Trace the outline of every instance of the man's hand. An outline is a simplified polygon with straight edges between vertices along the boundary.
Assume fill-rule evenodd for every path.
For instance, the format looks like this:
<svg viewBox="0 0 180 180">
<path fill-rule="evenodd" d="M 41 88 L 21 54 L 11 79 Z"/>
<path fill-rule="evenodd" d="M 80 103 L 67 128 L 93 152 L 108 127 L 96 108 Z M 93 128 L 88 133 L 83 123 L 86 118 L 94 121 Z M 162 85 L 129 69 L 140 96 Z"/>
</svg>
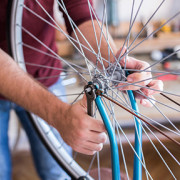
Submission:
<svg viewBox="0 0 180 180">
<path fill-rule="evenodd" d="M 72 147 L 75 151 L 85 154 L 90 155 L 94 154 L 96 152 L 101 150 L 103 146 L 103 144 L 106 140 L 107 139 L 106 130 L 102 121 L 93 118 L 88 115 L 87 114 L 87 107 L 86 96 L 84 96 L 83 99 L 72 105 L 68 105 L 68 103 L 64 109 L 63 114 L 60 114 L 60 118 L 55 125 L 55 126 L 59 131 L 60 132 L 62 137 L 66 143 Z M 58 122 L 61 121 L 61 123 Z"/>
<path fill-rule="evenodd" d="M 163 82 L 160 80 L 153 80 L 152 77 L 151 70 L 149 67 L 150 65 L 146 62 L 138 60 L 132 57 L 127 57 L 125 63 L 125 58 L 122 58 L 121 62 L 120 60 L 120 64 L 123 68 L 125 65 L 127 70 L 128 69 L 138 70 L 133 72 L 127 76 L 127 82 L 118 84 L 119 90 L 125 91 L 126 90 L 133 90 L 137 92 L 134 92 L 136 98 L 140 99 L 140 103 L 144 106 L 148 107 L 152 107 L 154 102 L 152 99 L 154 99 L 153 95 L 156 94 L 161 93 L 159 92 L 163 90 Z M 117 54 L 117 58 L 122 50 L 120 49 Z M 124 54 L 124 53 L 126 50 L 127 49 L 123 49 L 123 52 L 120 54 Z M 150 98 L 150 100 L 147 99 L 146 96 Z"/>
<path fill-rule="evenodd" d="M 86 96 L 81 100 L 73 105 L 69 105 L 61 101 L 55 96 L 49 92 L 42 86 L 19 68 L 12 58 L 0 49 L 0 63 L 2 66 L 0 73 L 0 93 L 6 97 L 10 100 L 16 103 L 47 121 L 49 124 L 54 126 L 58 130 L 65 142 L 71 146 L 75 150 L 82 153 L 91 155 L 97 151 L 101 150 L 105 141 L 107 137 L 105 128 L 102 121 L 93 118 L 87 115 Z"/>
</svg>

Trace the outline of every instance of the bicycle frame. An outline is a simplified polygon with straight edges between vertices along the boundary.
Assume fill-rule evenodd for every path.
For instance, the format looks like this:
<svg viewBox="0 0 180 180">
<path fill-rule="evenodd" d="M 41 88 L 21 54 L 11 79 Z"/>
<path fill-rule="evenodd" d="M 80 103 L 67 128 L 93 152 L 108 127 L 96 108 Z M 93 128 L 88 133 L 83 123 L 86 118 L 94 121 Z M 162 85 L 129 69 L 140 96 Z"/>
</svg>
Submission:
<svg viewBox="0 0 180 180">
<path fill-rule="evenodd" d="M 109 137 L 111 150 L 111 156 L 112 172 L 112 176 L 113 180 L 120 180 L 120 169 L 119 158 L 118 147 L 115 132 L 113 128 L 109 118 L 106 110 L 100 96 L 98 94 L 95 99 L 95 104 L 96 102 L 97 107 L 105 125 Z M 142 125 L 140 121 L 140 120 L 135 117 L 135 152 L 137 153 L 134 153 L 134 163 L 133 180 L 141 180 L 142 178 L 142 167 L 141 163 L 142 159 Z M 138 111 L 138 107 L 132 91 L 128 91 L 128 93 L 130 100 L 132 108 L 137 114 Z"/>
</svg>

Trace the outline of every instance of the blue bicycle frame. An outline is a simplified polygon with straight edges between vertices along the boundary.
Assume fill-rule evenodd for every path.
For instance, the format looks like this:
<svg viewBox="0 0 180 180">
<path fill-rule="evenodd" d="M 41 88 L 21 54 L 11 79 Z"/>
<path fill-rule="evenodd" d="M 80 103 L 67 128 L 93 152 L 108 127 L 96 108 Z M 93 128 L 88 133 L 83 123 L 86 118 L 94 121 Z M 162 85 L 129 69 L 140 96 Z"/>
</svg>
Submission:
<svg viewBox="0 0 180 180">
<path fill-rule="evenodd" d="M 111 150 L 111 156 L 112 172 L 112 176 L 113 180 L 120 180 L 120 169 L 119 158 L 118 147 L 115 132 L 113 128 L 107 113 L 103 103 L 100 96 L 98 95 L 97 94 L 95 101 L 98 109 L 105 125 L 109 137 Z M 142 153 L 141 149 L 142 145 L 142 128 L 140 120 L 135 117 L 134 116 L 135 122 L 135 152 L 137 153 L 134 153 L 134 163 L 133 180 L 142 180 L 142 167 L 141 163 L 142 159 Z M 132 108 L 137 114 L 138 112 L 138 107 L 132 91 L 130 90 L 129 89 L 128 93 L 130 100 Z"/>
</svg>

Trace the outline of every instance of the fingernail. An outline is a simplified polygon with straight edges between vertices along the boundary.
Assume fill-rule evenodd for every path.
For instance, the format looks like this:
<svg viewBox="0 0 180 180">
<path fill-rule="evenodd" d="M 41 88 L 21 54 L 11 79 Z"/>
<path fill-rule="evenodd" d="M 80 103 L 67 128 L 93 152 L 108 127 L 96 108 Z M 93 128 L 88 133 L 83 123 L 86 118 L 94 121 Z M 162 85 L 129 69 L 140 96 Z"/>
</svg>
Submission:
<svg viewBox="0 0 180 180">
<path fill-rule="evenodd" d="M 153 90 L 148 90 L 148 95 L 151 95 L 155 92 Z"/>
<path fill-rule="evenodd" d="M 142 100 L 142 104 L 144 107 L 147 103 L 147 101 L 146 100 Z"/>
<path fill-rule="evenodd" d="M 131 78 L 127 78 L 128 83 L 129 82 L 133 82 L 133 79 Z"/>
</svg>

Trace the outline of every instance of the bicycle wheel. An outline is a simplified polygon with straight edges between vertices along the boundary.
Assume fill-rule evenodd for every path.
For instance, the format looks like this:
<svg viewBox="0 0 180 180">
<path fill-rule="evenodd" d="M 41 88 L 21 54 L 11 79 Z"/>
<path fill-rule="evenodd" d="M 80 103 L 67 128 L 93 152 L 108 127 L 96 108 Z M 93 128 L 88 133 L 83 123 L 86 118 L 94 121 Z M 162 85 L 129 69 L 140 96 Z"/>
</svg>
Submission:
<svg viewBox="0 0 180 180">
<path fill-rule="evenodd" d="M 141 11 L 145 9 L 143 0 L 139 1 L 133 0 L 130 9 L 129 17 L 130 21 L 127 36 L 122 46 L 126 46 L 126 52 L 120 52 L 119 57 L 116 57 L 111 46 L 111 39 L 108 33 L 108 27 L 107 22 L 108 16 L 106 11 L 107 1 L 103 0 L 103 6 L 101 23 L 94 10 L 91 3 L 87 0 L 87 4 L 91 19 L 94 32 L 91 37 L 95 39 L 96 45 L 95 50 L 83 34 L 76 25 L 66 9 L 66 1 L 55 1 L 66 16 L 66 21 L 69 21 L 69 25 L 75 34 L 75 38 L 70 37 L 57 23 L 53 18 L 53 14 L 49 13 L 49 7 L 52 11 L 52 1 L 44 5 L 43 1 L 34 0 L 32 7 L 28 1 L 20 0 L 15 0 L 12 5 L 11 26 L 11 41 L 13 57 L 20 66 L 25 70 L 33 67 L 47 69 L 56 69 L 60 74 L 63 70 L 66 78 L 76 77 L 78 81 L 67 86 L 67 94 L 62 96 L 67 96 L 69 103 L 75 103 L 82 95 L 85 86 L 89 81 L 103 86 L 100 88 L 104 90 L 106 95 L 127 108 L 150 123 L 160 128 L 165 134 L 169 134 L 172 138 L 178 140 L 180 136 L 178 119 L 179 111 L 179 106 L 173 102 L 165 99 L 162 94 L 177 100 L 179 100 L 178 87 L 178 82 L 176 81 L 169 84 L 164 83 L 165 86 L 163 91 L 150 88 L 138 81 L 133 83 L 127 83 L 126 76 L 129 71 L 134 72 L 138 69 L 126 68 L 126 60 L 123 69 L 120 64 L 121 60 L 131 54 L 136 48 L 142 47 L 143 43 L 159 31 L 167 24 L 179 16 L 179 10 L 169 17 L 169 19 L 158 28 L 153 31 L 141 41 L 136 42 L 138 38 L 144 30 L 148 28 L 151 21 L 165 5 L 169 6 L 169 2 L 164 0 L 160 2 L 153 1 L 147 5 L 152 7 L 152 14 L 137 35 L 130 41 L 133 26 L 138 18 Z M 180 176 L 179 172 L 175 170 L 180 168 L 179 157 L 179 148 L 177 144 L 174 144 L 174 150 L 169 146 L 170 142 L 155 130 L 144 122 L 138 124 L 142 129 L 143 144 L 138 143 L 142 158 L 138 156 L 134 147 L 134 140 L 132 137 L 132 129 L 137 130 L 137 125 L 132 115 L 127 112 L 123 113 L 119 113 L 120 110 L 118 106 L 114 104 L 109 100 L 102 98 L 103 101 L 117 135 L 117 139 L 120 149 L 119 151 L 120 155 L 121 171 L 124 171 L 127 179 L 133 178 L 133 164 L 132 160 L 133 155 L 138 159 L 142 167 L 143 179 L 178 179 Z M 54 156 L 66 170 L 72 178 L 78 179 L 83 177 L 92 178 L 89 174 L 91 167 L 100 167 L 100 159 L 106 160 L 98 154 L 94 155 L 89 166 L 82 167 L 76 162 L 78 158 L 70 157 L 65 151 L 62 144 L 56 140 L 52 133 L 50 128 L 42 121 L 32 114 L 32 120 Z M 37 18 L 36 22 L 45 23 L 50 27 L 63 33 L 68 40 L 81 55 L 81 59 L 80 63 L 59 56 L 55 48 L 51 49 L 46 45 L 46 38 L 51 34 L 39 34 L 40 36 L 33 34 L 31 31 L 36 25 L 31 24 L 31 21 L 25 23 L 24 19 L 27 14 L 32 18 Z M 150 89 L 161 93 L 156 96 L 156 100 L 151 97 L 145 95 L 142 90 L 137 90 L 136 93 L 144 96 L 153 106 L 150 110 L 139 105 L 140 112 L 136 112 L 131 106 L 130 101 L 130 96 L 129 92 L 119 91 L 118 83 L 125 83 L 121 88 L 125 87 L 129 85 L 146 89 Z M 179 72 L 167 72 L 162 70 L 159 66 L 160 63 L 174 54 L 179 52 L 180 48 L 173 53 L 157 62 L 151 62 L 147 69 L 138 70 L 142 73 L 152 72 L 152 78 L 143 80 L 142 82 L 170 74 L 179 75 Z M 43 65 L 27 59 L 32 52 L 45 56 L 53 58 L 55 62 L 60 61 L 64 64 L 65 69 L 53 67 L 49 67 L 45 61 Z M 151 153 L 158 160 L 158 166 L 164 166 L 162 176 L 154 177 L 154 169 L 152 164 L 146 155 L 146 152 Z M 59 74 L 44 76 L 44 77 L 35 76 L 36 79 L 43 83 L 47 79 L 59 78 Z M 106 43 L 107 53 L 107 57 L 101 57 L 101 49 L 102 43 Z M 93 55 L 96 59 L 94 65 L 86 56 L 85 51 Z M 100 117 L 96 107 L 94 107 L 94 117 Z M 79 42 L 78 36 L 82 37 L 84 42 Z M 113 57 L 115 61 L 113 65 L 109 60 Z M 98 169 L 98 177 L 100 180 L 102 175 Z M 117 74 L 117 70 L 121 72 L 121 77 Z M 96 156 L 97 158 L 97 163 L 93 163 Z M 40 10 L 41 14 L 38 15 L 37 8 Z M 29 54 L 25 54 L 25 49 L 29 51 Z M 108 149 L 108 145 L 104 148 L 104 152 Z M 116 74 L 118 76 L 116 79 L 112 78 Z M 108 63 L 108 68 L 103 65 Z M 28 35 L 28 41 L 25 41 L 26 37 Z M 102 25 L 107 25 L 104 29 Z M 110 166 L 107 161 L 107 166 Z"/>
</svg>

